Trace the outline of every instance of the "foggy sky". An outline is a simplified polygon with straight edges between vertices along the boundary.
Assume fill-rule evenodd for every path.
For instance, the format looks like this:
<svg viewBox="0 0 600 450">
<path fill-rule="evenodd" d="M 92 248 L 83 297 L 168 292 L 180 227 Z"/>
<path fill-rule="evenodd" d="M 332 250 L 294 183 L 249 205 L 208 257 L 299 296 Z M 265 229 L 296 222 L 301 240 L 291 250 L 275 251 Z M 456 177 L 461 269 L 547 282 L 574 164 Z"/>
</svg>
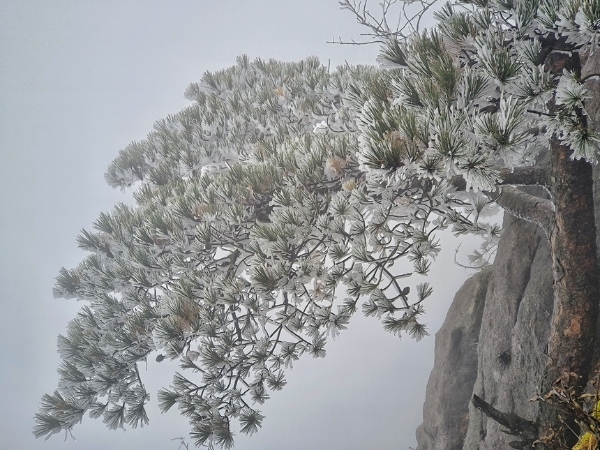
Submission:
<svg viewBox="0 0 600 450">
<path fill-rule="evenodd" d="M 333 37 L 353 38 L 363 31 L 348 13 L 340 11 L 336 0 L 258 1 L 208 0 L 49 0 L 0 1 L 0 237 L 0 448 L 22 450 L 178 449 L 179 443 L 170 439 L 188 435 L 188 423 L 174 410 L 162 416 L 155 407 L 156 389 L 169 383 L 174 367 L 149 361 L 147 371 L 141 371 L 153 399 L 149 427 L 125 432 L 108 430 L 100 421 L 87 418 L 74 431 L 75 441 L 57 434 L 45 442 L 32 437 L 33 418 L 43 394 L 53 392 L 57 384 L 56 339 L 83 304 L 52 297 L 52 286 L 61 266 L 73 268 L 84 256 L 74 241 L 80 229 L 89 228 L 100 212 L 110 210 L 116 201 L 129 201 L 129 197 L 108 187 L 102 176 L 110 161 L 131 141 L 144 139 L 155 121 L 188 105 L 182 94 L 189 83 L 198 80 L 203 72 L 232 66 L 238 54 L 293 61 L 317 54 L 324 63 L 375 63 L 376 46 L 344 46 L 325 44 Z M 426 382 L 433 363 L 433 335 L 418 343 L 385 333 L 377 319 L 364 319 L 359 313 L 336 341 L 329 341 L 326 359 L 302 358 L 287 375 L 288 384 L 261 407 L 266 418 L 262 429 L 252 437 L 238 436 L 236 450 L 303 450 L 406 449 L 415 445 L 414 432 L 420 422 Z M 453 296 L 468 274 L 452 263 L 456 241 L 448 243 L 429 280 L 437 292 L 427 304 L 429 331 L 436 331 Z"/>
</svg>

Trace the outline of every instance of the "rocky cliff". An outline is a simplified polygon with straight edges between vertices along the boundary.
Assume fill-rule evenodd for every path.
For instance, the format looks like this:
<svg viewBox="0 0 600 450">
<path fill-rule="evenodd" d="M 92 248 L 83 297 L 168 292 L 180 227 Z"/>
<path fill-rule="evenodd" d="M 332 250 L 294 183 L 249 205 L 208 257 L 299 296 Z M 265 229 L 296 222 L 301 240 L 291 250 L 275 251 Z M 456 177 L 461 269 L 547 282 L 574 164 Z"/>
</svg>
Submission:
<svg viewBox="0 0 600 450">
<path fill-rule="evenodd" d="M 545 361 L 545 351 L 548 340 L 553 300 L 552 279 L 549 249 L 545 234 L 534 225 L 507 215 L 505 219 L 505 233 L 492 269 L 485 298 L 477 349 L 477 372 L 473 392 L 503 412 L 512 412 L 528 419 L 536 419 L 538 404 L 529 400 L 538 393 Z M 501 432 L 499 425 L 485 416 L 469 403 L 469 422 L 463 449 L 496 449 L 507 448 L 507 435 Z"/>
<path fill-rule="evenodd" d="M 474 393 L 503 412 L 511 412 L 528 419 L 535 419 L 538 409 L 537 403 L 530 400 L 539 390 L 549 332 L 553 301 L 551 263 L 548 243 L 544 232 L 535 225 L 507 214 L 504 219 L 504 233 L 493 265 L 471 277 L 456 294 L 441 330 L 436 334 L 434 366 L 427 387 L 422 424 L 417 430 L 418 450 L 488 450 L 509 448 L 510 436 L 503 432 L 501 427 L 472 406 L 470 399 Z M 600 230 L 600 182 L 595 182 L 596 227 Z M 600 338 L 595 353 L 600 357 Z M 595 180 L 600 180 L 598 172 L 596 168 Z"/>
<path fill-rule="evenodd" d="M 516 413 L 525 418 L 534 418 L 538 407 L 529 400 L 537 391 L 542 369 L 553 299 L 549 249 L 544 233 L 532 224 L 506 214 L 504 221 L 505 230 L 493 265 L 471 277 L 456 295 L 443 326 L 436 335 L 435 363 L 427 387 L 423 424 L 417 430 L 418 450 L 498 449 L 507 447 L 507 435 L 501 432 L 497 424 L 472 407 L 470 399 L 474 392 L 501 411 Z"/>
</svg>

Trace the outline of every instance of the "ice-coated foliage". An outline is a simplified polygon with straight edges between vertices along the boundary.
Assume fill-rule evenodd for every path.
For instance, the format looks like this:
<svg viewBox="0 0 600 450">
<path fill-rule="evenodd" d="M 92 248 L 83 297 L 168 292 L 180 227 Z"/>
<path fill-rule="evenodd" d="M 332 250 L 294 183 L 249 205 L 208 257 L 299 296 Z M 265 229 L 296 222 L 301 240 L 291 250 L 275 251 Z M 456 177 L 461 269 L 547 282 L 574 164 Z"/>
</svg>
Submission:
<svg viewBox="0 0 600 450">
<path fill-rule="evenodd" d="M 436 13 L 440 25 L 434 30 L 422 33 L 405 42 L 393 39 L 384 46 L 380 58 L 403 62 L 405 68 L 388 70 L 390 81 L 387 102 L 368 101 L 358 121 L 364 137 L 360 153 L 368 166 L 376 170 L 380 163 L 382 169 L 401 166 L 403 171 L 419 172 L 434 179 L 462 176 L 468 185 L 477 190 L 494 190 L 499 178 L 497 169 L 535 163 L 536 154 L 548 147 L 548 138 L 555 133 L 574 150 L 573 157 L 596 161 L 598 137 L 584 125 L 586 91 L 576 71 L 566 71 L 559 78 L 542 65 L 554 41 L 564 38 L 566 48 L 591 51 L 598 34 L 593 25 L 598 6 L 593 2 L 547 0 L 527 1 L 476 1 L 448 3 Z M 554 97 L 559 110 L 557 114 L 548 115 L 548 101 Z M 390 135 L 394 138 L 396 150 L 383 156 L 389 145 Z"/>
<path fill-rule="evenodd" d="M 386 34 L 380 60 L 389 71 L 347 65 L 331 71 L 312 58 L 294 64 L 240 57 L 234 67 L 204 76 L 186 90 L 192 106 L 157 123 L 146 139 L 124 148 L 105 174 L 110 186 L 134 189 L 135 206 L 120 205 L 98 217 L 93 231 L 82 231 L 77 243 L 91 254 L 72 270 L 60 270 L 54 296 L 84 300 L 86 304 L 58 341 L 62 362 L 58 391 L 43 398 L 34 433 L 38 438 L 71 429 L 85 415 L 102 418 L 109 428 L 144 425 L 148 421 L 144 408 L 149 399 L 137 366 L 148 358 L 178 360 L 182 371 L 175 373 L 171 386 L 160 391 L 157 398 L 163 412 L 175 406 L 189 419 L 195 444 L 231 448 L 235 430 L 252 435 L 264 419 L 257 407 L 286 384 L 284 370 L 305 353 L 322 358 L 328 336 L 335 338 L 358 309 L 381 319 L 386 330 L 419 338 L 427 332 L 419 317 L 431 289 L 427 283 L 413 285 L 412 293 L 404 281 L 410 274 L 426 274 L 440 247 L 434 233 L 451 225 L 455 233 L 476 233 L 486 240 L 471 262 L 483 265 L 499 236 L 498 227 L 480 222 L 501 180 L 502 169 L 533 163 L 554 135 L 573 148 L 575 158 L 597 159 L 597 138 L 585 125 L 585 89 L 577 69 L 554 74 L 543 63 L 548 50 L 557 40 L 578 49 L 594 48 L 598 37 L 599 1 L 551 0 L 476 0 L 443 6 L 438 12 L 439 27 L 399 41 L 399 35 Z M 548 101 L 555 101 L 557 112 L 549 114 Z"/>
<path fill-rule="evenodd" d="M 387 80 L 375 68 L 343 66 L 331 72 L 312 57 L 297 64 L 239 58 L 236 66 L 216 73 L 207 73 L 185 93 L 193 105 L 157 124 L 146 140 L 129 145 L 110 166 L 105 178 L 113 187 L 134 187 L 135 206 L 117 205 L 112 212 L 100 214 L 92 231 L 82 231 L 77 243 L 91 254 L 74 270 L 61 269 L 54 296 L 84 300 L 86 305 L 58 341 L 61 358 L 59 391 L 44 397 L 35 432 L 38 437 L 73 428 L 85 413 L 102 418 L 110 428 L 144 425 L 148 421 L 144 408 L 148 398 L 137 367 L 155 352 L 157 360 L 178 358 L 182 371 L 175 374 L 171 387 L 159 391 L 158 400 L 163 412 L 175 406 L 189 419 L 195 444 L 228 448 L 232 445 L 235 419 L 241 432 L 253 434 L 264 419 L 256 407 L 287 383 L 283 372 L 304 353 L 324 357 L 326 338 L 337 336 L 358 308 L 383 320 L 384 328 L 398 335 L 405 332 L 418 339 L 427 333 L 418 319 L 423 310 L 421 302 L 432 293 L 427 283 L 418 284 L 413 294 L 401 280 L 412 272 L 426 274 L 439 248 L 433 232 L 447 226 L 446 213 L 468 228 L 474 224 L 464 215 L 451 209 L 469 202 L 448 197 L 454 189 L 446 182 L 400 171 L 368 175 L 361 167 L 369 164 L 359 153 L 357 113 L 365 102 L 387 101 Z M 390 153 L 395 151 L 394 137 L 390 134 Z"/>
</svg>

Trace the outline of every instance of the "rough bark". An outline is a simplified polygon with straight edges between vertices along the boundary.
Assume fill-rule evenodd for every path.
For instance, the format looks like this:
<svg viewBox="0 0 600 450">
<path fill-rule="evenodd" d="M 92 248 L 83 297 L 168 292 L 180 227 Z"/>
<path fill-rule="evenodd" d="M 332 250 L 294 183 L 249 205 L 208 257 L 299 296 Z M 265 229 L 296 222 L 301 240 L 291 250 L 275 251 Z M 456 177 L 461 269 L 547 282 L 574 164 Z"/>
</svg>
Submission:
<svg viewBox="0 0 600 450">
<path fill-rule="evenodd" d="M 586 80 L 584 84 L 587 90 L 585 104 L 588 126 L 593 132 L 600 134 L 600 52 L 596 51 L 590 54 L 586 54 L 582 55 L 582 63 L 581 78 Z M 589 381 L 600 381 L 600 344 L 598 336 L 600 336 L 600 316 L 596 329 L 596 339 L 593 362 Z M 600 209 L 598 206 L 598 199 L 600 199 L 600 183 L 597 182 L 600 179 L 600 168 L 596 164 L 593 168 L 593 178 L 596 182 L 594 186 L 594 195 L 596 208 L 595 213 L 597 232 L 600 228 Z M 597 235 L 596 244 L 598 251 L 600 251 L 600 235 Z M 596 393 L 597 387 L 588 385 L 590 392 Z"/>
<path fill-rule="evenodd" d="M 582 392 L 589 378 L 598 317 L 598 301 L 600 289 L 596 243 L 596 234 L 593 197 L 593 181 L 591 164 L 582 160 L 572 160 L 572 150 L 561 143 L 557 136 L 552 136 L 550 150 L 550 166 L 548 188 L 555 207 L 555 226 L 550 236 L 554 294 L 554 305 L 548 349 L 548 360 L 540 392 L 547 393 L 559 377 L 567 373 L 576 373 L 579 377 L 569 377 L 573 384 L 570 388 L 577 394 Z M 542 404 L 539 418 L 541 439 L 552 436 L 552 445 L 565 445 L 570 448 L 578 440 L 574 432 L 578 428 L 572 419 L 561 414 L 555 409 Z M 581 68 L 578 54 L 551 53 L 546 60 L 546 69 L 559 75 L 565 67 L 577 70 Z M 557 113 L 558 107 L 552 102 L 549 109 L 550 113 Z"/>
<path fill-rule="evenodd" d="M 555 206 L 555 228 L 550 238 L 554 284 L 554 307 L 550 339 L 548 346 L 548 362 L 541 388 L 542 393 L 548 392 L 556 380 L 565 373 L 575 373 L 581 377 L 578 385 L 570 386 L 577 393 L 582 393 L 589 377 L 598 317 L 598 299 L 600 295 L 593 199 L 592 166 L 584 161 L 572 161 L 570 149 L 553 138 L 551 148 L 552 169 L 551 182 L 549 187 Z M 557 432 L 555 440 L 571 447 L 578 439 L 567 428 L 578 429 L 569 419 L 563 426 L 555 409 L 542 407 L 540 419 L 542 437 Z M 576 383 L 577 378 L 571 378 Z"/>
</svg>

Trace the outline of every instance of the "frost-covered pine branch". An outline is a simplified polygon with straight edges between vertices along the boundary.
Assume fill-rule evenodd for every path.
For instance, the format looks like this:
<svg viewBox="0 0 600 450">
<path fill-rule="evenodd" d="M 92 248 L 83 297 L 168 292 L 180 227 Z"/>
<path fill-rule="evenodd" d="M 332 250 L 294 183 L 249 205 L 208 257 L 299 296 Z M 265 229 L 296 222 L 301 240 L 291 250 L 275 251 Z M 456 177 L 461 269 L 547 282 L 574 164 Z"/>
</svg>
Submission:
<svg viewBox="0 0 600 450">
<path fill-rule="evenodd" d="M 90 254 L 75 270 L 60 270 L 54 296 L 84 300 L 87 304 L 58 342 L 63 362 L 58 392 L 45 398 L 35 435 L 44 436 L 72 428 L 86 413 L 103 419 L 110 428 L 143 425 L 148 421 L 143 408 L 148 399 L 136 365 L 150 357 L 178 359 L 183 372 L 176 373 L 171 386 L 159 392 L 159 406 L 164 412 L 176 405 L 190 423 L 195 444 L 230 448 L 235 429 L 252 435 L 264 419 L 257 407 L 286 384 L 285 372 L 303 353 L 324 357 L 326 340 L 337 336 L 358 309 L 383 319 L 384 328 L 400 336 L 404 332 L 420 340 L 427 332 L 419 317 L 431 289 L 422 282 L 411 295 L 403 280 L 412 273 L 426 274 L 439 248 L 434 232 L 446 227 L 444 216 L 452 203 L 464 208 L 467 203 L 446 197 L 453 187 L 421 176 L 368 176 L 358 152 L 358 107 L 374 96 L 385 95 L 383 75 L 373 68 L 344 66 L 331 73 L 314 58 L 296 64 L 239 58 L 236 67 L 206 75 L 186 91 L 194 105 L 159 122 L 146 140 L 129 145 L 110 166 L 105 178 L 113 187 L 134 188 L 135 206 L 117 205 L 112 212 L 100 214 L 93 231 L 82 231 L 77 243 Z M 465 227 L 473 227 L 466 214 L 456 212 Z M 66 415 L 60 408 L 74 409 Z"/>
<path fill-rule="evenodd" d="M 501 231 L 481 220 L 494 202 L 507 206 L 518 191 L 502 184 L 539 184 L 551 191 L 553 201 L 540 202 L 549 234 L 555 233 L 552 220 L 562 209 L 544 156 L 550 149 L 595 162 L 597 137 L 587 123 L 587 92 L 576 66 L 559 68 L 551 65 L 595 49 L 597 10 L 586 2 L 546 0 L 473 3 L 446 4 L 437 14 L 441 24 L 434 30 L 419 32 L 417 18 L 406 28 L 392 27 L 389 8 L 394 2 L 383 2 L 383 18 L 375 18 L 362 4 L 342 3 L 370 24 L 371 37 L 384 41 L 380 62 L 390 70 L 345 66 L 331 72 L 313 57 L 295 64 L 240 57 L 234 67 L 205 75 L 185 92 L 193 105 L 157 123 L 147 138 L 123 149 L 105 175 L 110 186 L 134 189 L 135 206 L 120 205 L 98 217 L 93 231 L 82 231 L 77 243 L 90 254 L 74 270 L 61 269 L 53 294 L 87 302 L 58 343 L 62 362 L 58 391 L 43 398 L 34 433 L 39 437 L 70 430 L 86 415 L 101 417 L 110 428 L 145 425 L 148 396 L 136 366 L 149 358 L 178 360 L 182 371 L 175 374 L 171 386 L 160 391 L 159 404 L 163 412 L 175 406 L 189 419 L 195 444 L 231 448 L 236 430 L 252 435 L 263 423 L 258 406 L 286 384 L 285 371 L 304 353 L 324 357 L 327 338 L 335 338 L 356 311 L 380 318 L 386 331 L 422 338 L 427 329 L 420 320 L 424 300 L 432 294 L 428 283 L 407 283 L 410 275 L 426 275 L 440 248 L 436 233 L 451 226 L 456 234 L 477 234 L 484 239 L 480 260 L 495 247 Z M 527 172 L 535 164 L 544 170 Z"/>
</svg>

